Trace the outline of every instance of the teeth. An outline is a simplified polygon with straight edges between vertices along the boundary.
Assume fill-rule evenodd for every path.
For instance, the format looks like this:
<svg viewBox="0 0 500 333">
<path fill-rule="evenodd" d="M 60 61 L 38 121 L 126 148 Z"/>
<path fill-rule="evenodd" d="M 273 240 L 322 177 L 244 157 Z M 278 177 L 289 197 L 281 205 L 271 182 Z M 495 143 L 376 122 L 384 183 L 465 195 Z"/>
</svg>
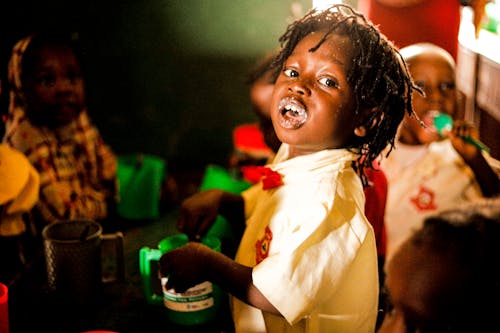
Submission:
<svg viewBox="0 0 500 333">
<path fill-rule="evenodd" d="M 292 112 L 297 116 L 303 115 L 305 112 L 305 110 L 302 105 L 297 104 L 298 102 L 293 99 L 289 98 L 282 100 L 280 104 L 280 109 L 281 109 L 286 112 Z"/>
<path fill-rule="evenodd" d="M 281 125 L 285 128 L 296 129 L 302 126 L 306 121 L 308 117 L 306 110 L 302 104 L 298 101 L 293 98 L 285 98 L 279 103 L 279 108 L 281 111 L 282 118 L 281 121 Z"/>
<path fill-rule="evenodd" d="M 305 110 L 302 108 L 297 107 L 299 106 L 293 105 L 287 105 L 285 108 L 286 111 L 290 112 L 290 111 L 294 113 L 294 116 L 299 116 L 305 113 Z"/>
</svg>

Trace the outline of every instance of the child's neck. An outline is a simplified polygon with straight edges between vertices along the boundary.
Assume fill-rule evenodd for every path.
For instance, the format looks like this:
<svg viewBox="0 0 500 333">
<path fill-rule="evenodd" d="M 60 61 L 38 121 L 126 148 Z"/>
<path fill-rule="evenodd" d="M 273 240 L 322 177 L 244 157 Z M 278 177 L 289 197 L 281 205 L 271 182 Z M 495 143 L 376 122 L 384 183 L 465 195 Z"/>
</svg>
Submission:
<svg viewBox="0 0 500 333">
<path fill-rule="evenodd" d="M 322 149 L 308 149 L 306 148 L 289 145 L 288 152 L 288 158 L 290 159 L 296 157 L 313 154 L 322 151 L 330 149 L 341 149 L 339 148 L 330 148 L 326 147 Z"/>
</svg>

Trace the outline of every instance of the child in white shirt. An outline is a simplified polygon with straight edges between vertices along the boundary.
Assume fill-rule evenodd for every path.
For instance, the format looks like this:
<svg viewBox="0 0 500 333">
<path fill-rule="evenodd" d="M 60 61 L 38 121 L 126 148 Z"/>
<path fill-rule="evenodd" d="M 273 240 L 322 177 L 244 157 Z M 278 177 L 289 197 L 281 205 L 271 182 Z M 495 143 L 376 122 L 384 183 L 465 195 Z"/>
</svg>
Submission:
<svg viewBox="0 0 500 333">
<path fill-rule="evenodd" d="M 368 21 L 345 5 L 336 5 L 324 11 L 310 11 L 301 19 L 291 24 L 280 40 L 283 47 L 273 62 L 277 77 L 270 107 L 271 117 L 277 136 L 283 143 L 270 167 L 260 168 L 262 181 L 237 196 L 217 189 L 201 192 L 184 201 L 181 207 L 178 228 L 193 239 L 200 239 L 219 213 L 235 224 L 247 223 L 235 260 L 209 249 L 196 241 L 163 255 L 160 261 L 161 274 L 168 277 L 167 287 L 181 292 L 202 281 L 210 280 L 234 296 L 233 317 L 237 332 L 255 331 L 251 323 L 245 322 L 248 307 L 261 310 L 267 332 L 373 332 L 375 328 L 378 295 L 377 254 L 373 230 L 364 214 L 363 169 L 369 166 L 385 147 L 393 143 L 398 125 L 406 112 L 411 113 L 411 92 L 414 87 L 405 66 L 393 45 Z"/>
</svg>

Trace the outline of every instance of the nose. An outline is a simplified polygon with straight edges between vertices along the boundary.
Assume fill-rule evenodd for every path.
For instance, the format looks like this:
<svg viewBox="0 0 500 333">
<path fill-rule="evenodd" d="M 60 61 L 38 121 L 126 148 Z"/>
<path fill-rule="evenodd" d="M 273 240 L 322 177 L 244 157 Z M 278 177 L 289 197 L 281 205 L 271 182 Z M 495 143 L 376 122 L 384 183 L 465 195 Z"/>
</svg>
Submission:
<svg viewBox="0 0 500 333">
<path fill-rule="evenodd" d="M 73 84 L 70 79 L 65 78 L 63 79 L 58 79 L 56 82 L 56 91 L 60 93 L 64 93 L 71 92 L 73 89 Z"/>
<path fill-rule="evenodd" d="M 445 96 L 439 87 L 427 87 L 429 88 L 425 89 L 425 94 L 427 99 L 432 102 L 435 102 L 443 100 L 445 97 Z"/>
<path fill-rule="evenodd" d="M 308 83 L 306 80 L 294 80 L 289 86 L 289 91 L 293 92 L 300 95 L 309 95 L 311 91 Z"/>
</svg>

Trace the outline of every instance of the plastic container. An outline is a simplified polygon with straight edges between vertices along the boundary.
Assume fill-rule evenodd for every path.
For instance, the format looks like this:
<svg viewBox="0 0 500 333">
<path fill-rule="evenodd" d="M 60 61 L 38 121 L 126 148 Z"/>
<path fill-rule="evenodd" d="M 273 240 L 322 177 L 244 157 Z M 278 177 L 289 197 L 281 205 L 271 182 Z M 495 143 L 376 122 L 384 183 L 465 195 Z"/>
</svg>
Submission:
<svg viewBox="0 0 500 333">
<path fill-rule="evenodd" d="M 10 332 L 9 325 L 9 317 L 8 302 L 9 304 L 8 297 L 8 288 L 6 284 L 0 283 L 0 333 L 8 333 Z"/>
<path fill-rule="evenodd" d="M 160 217 L 160 197 L 162 184 L 166 176 L 166 162 L 162 159 L 154 156 L 141 154 L 132 154 L 128 155 L 119 156 L 118 160 L 117 175 L 119 186 L 119 200 L 117 206 L 118 215 L 128 219 L 156 219 Z"/>
<path fill-rule="evenodd" d="M 199 190 L 201 191 L 215 188 L 227 191 L 234 194 L 238 194 L 252 186 L 248 181 L 234 178 L 227 169 L 216 165 L 208 165 L 205 170 L 204 176 L 203 176 Z M 207 233 L 220 239 L 228 239 L 232 240 L 236 239 L 235 233 L 227 220 L 223 216 L 218 215 L 216 220 L 210 228 Z"/>
<path fill-rule="evenodd" d="M 483 28 L 493 33 L 500 33 L 499 28 L 500 30 L 500 3 L 492 2 L 490 2 L 485 5 L 485 19 L 483 22 Z"/>
</svg>

